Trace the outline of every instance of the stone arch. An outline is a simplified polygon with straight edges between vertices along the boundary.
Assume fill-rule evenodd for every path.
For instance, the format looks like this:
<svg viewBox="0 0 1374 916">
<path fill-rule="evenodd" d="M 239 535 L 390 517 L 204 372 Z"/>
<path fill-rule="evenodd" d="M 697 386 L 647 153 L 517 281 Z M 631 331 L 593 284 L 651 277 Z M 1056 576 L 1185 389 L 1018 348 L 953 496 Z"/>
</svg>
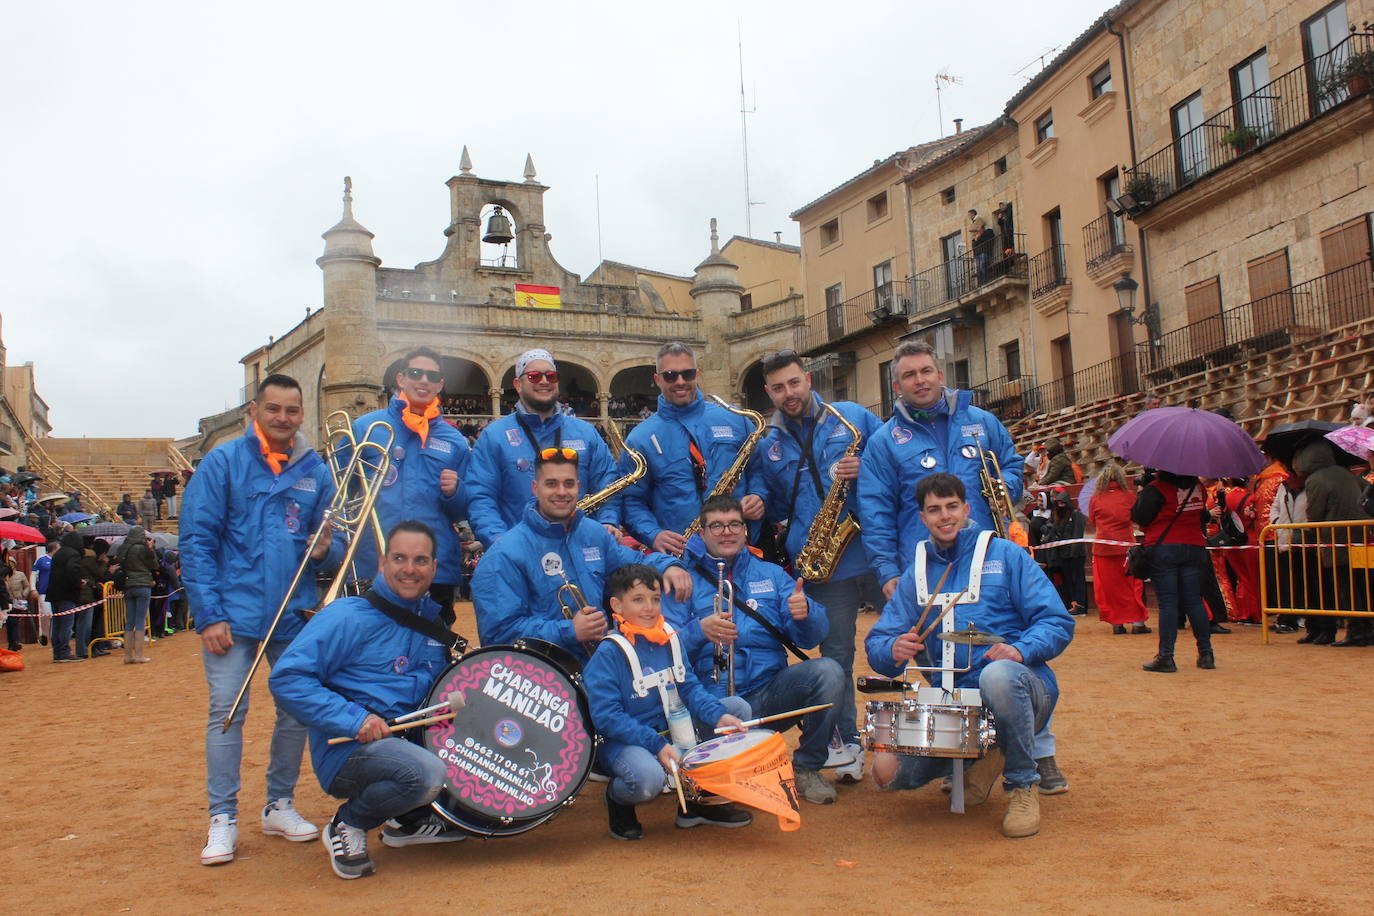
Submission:
<svg viewBox="0 0 1374 916">
<path fill-rule="evenodd" d="M 612 376 L 608 392 L 614 404 L 610 409 L 611 417 L 634 417 L 638 415 L 642 407 L 647 406 L 650 411 L 654 410 L 659 391 L 653 379 L 655 367 L 651 360 L 645 363 L 626 366 L 618 371 Z"/>
<path fill-rule="evenodd" d="M 738 375 L 739 383 L 734 393 L 737 403 L 766 415 L 773 409 L 772 403 L 763 389 L 762 354 L 745 364 L 746 368 Z"/>
<path fill-rule="evenodd" d="M 604 385 L 593 368 L 561 358 L 554 354 L 559 375 L 560 401 L 573 407 L 576 414 L 583 417 L 600 417 L 598 394 L 604 390 Z M 516 395 L 513 384 L 514 376 L 514 362 L 501 376 L 502 413 L 512 410 Z"/>
<path fill-rule="evenodd" d="M 482 266 L 515 269 L 521 267 L 520 232 L 524 224 L 519 210 L 507 198 L 493 198 L 483 202 L 478 210 L 478 233 L 477 238 L 479 262 Z M 502 246 L 482 241 L 490 218 L 499 206 L 511 223 L 513 239 L 508 245 Z"/>
</svg>

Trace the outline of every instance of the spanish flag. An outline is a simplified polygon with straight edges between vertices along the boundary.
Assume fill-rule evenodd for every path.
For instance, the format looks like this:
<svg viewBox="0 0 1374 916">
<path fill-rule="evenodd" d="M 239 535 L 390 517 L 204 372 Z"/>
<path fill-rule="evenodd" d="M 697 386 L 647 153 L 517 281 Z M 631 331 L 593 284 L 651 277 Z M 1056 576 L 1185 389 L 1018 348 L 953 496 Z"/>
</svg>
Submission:
<svg viewBox="0 0 1374 916">
<path fill-rule="evenodd" d="M 516 306 L 550 309 L 561 309 L 560 288 L 555 287 L 520 284 L 514 286 Z"/>
</svg>

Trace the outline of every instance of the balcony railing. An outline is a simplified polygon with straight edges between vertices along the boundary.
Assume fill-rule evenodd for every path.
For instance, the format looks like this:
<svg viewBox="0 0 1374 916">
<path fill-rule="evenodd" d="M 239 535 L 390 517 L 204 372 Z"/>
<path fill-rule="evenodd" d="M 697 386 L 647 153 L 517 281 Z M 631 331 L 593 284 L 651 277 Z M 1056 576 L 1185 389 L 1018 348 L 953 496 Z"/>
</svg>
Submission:
<svg viewBox="0 0 1374 916">
<path fill-rule="evenodd" d="M 993 244 L 980 271 L 978 252 L 967 253 L 923 271 L 912 278 L 914 313 L 929 311 L 950 305 L 988 285 L 1005 278 L 1025 279 L 1027 275 L 1024 248 L 1024 234 L 1016 233 L 1010 249 L 996 250 L 1003 243 L 1000 235 Z"/>
<path fill-rule="evenodd" d="M 1328 329 L 1339 327 L 1374 315 L 1374 288 L 1371 284 L 1371 263 L 1368 259 L 1192 323 L 1162 335 L 1152 348 L 1149 343 L 1137 345 L 1141 372 L 1167 371 L 1176 376 L 1198 373 L 1208 365 L 1220 365 L 1237 360 L 1247 352 L 1263 352 Z"/>
<path fill-rule="evenodd" d="M 1351 98 L 1354 91 L 1369 93 L 1368 72 L 1362 87 L 1354 80 L 1348 82 L 1342 77 L 1349 61 L 1367 59 L 1374 47 L 1374 33 L 1355 33 L 1328 52 L 1305 62 L 1216 114 L 1127 171 L 1126 190 L 1144 206 L 1155 205 L 1256 148 L 1269 144 L 1309 123 Z"/>
<path fill-rule="evenodd" d="M 973 404 L 988 410 L 1004 421 L 1020 418 L 1033 410 L 1027 396 L 1034 387 L 1033 377 L 1026 375 L 1005 375 L 986 382 L 972 389 Z"/>
<path fill-rule="evenodd" d="M 816 349 L 826 344 L 868 329 L 888 318 L 899 318 L 909 314 L 912 307 L 911 279 L 886 283 L 846 300 L 827 306 L 824 310 L 807 316 L 806 323 L 797 329 L 797 348 L 804 351 Z"/>
<path fill-rule="evenodd" d="M 1026 393 L 1025 398 L 1029 409 L 1051 412 L 1073 406 L 1136 393 L 1140 390 L 1139 374 L 1136 353 L 1129 352 L 1039 386 Z"/>
<path fill-rule="evenodd" d="M 1029 266 L 1031 294 L 1032 298 L 1043 296 L 1055 288 L 1067 283 L 1067 244 L 1050 245 L 1050 247 L 1030 259 Z"/>
<path fill-rule="evenodd" d="M 1084 248 L 1087 266 L 1091 268 L 1096 267 L 1127 248 L 1125 234 L 1124 217 L 1106 213 L 1083 226 Z"/>
</svg>

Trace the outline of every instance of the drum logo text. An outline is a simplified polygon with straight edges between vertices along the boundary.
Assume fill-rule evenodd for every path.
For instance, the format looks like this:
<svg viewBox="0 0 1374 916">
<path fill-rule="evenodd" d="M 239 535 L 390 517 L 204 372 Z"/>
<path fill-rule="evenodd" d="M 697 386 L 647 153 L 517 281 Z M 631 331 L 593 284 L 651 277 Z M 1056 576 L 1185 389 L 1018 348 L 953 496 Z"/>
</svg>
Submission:
<svg viewBox="0 0 1374 916">
<path fill-rule="evenodd" d="M 482 693 L 555 733 L 561 733 L 566 725 L 566 718 L 570 712 L 570 704 L 567 698 L 546 687 L 542 687 L 512 668 L 496 662 L 491 668 L 490 673 L 482 688 Z"/>
</svg>

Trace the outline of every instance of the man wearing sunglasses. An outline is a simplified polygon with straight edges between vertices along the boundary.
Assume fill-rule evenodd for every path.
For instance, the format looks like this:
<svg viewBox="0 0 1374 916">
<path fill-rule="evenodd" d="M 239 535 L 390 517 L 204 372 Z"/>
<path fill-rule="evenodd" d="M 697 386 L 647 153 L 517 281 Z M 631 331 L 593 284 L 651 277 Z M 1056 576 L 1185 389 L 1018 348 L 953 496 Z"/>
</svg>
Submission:
<svg viewBox="0 0 1374 916">
<path fill-rule="evenodd" d="M 795 559 L 806 544 L 811 526 L 836 480 L 852 481 L 844 511 L 858 515 L 853 481 L 858 477 L 863 445 L 882 424 L 871 412 L 853 402 L 833 402 L 829 404 L 859 431 L 860 454 L 846 456 L 854 437 L 826 408 L 821 398 L 812 391 L 812 377 L 794 350 L 783 350 L 762 360 L 764 390 L 775 407 L 766 437 L 759 445 L 759 472 L 766 485 L 767 520 L 785 526 L 783 538 L 787 555 Z M 853 664 L 857 618 L 860 606 L 882 607 L 885 599 L 870 567 L 861 534 L 854 536 L 841 554 L 834 572 L 827 581 L 806 583 L 805 593 L 823 607 L 829 621 L 829 632 L 820 647 L 822 655 L 839 663 L 846 677 L 839 715 L 840 736 L 854 762 L 837 768 L 836 773 L 843 782 L 859 782 L 863 773 L 863 748 L 858 736 L 853 683 Z"/>
<path fill-rule="evenodd" d="M 481 644 L 511 644 L 522 638 L 535 638 L 560 646 L 585 664 L 596 644 L 607 631 L 607 620 L 601 604 L 605 582 L 612 571 L 627 564 L 646 563 L 664 574 L 665 593 L 685 598 L 691 594 L 691 578 L 675 558 L 655 553 L 644 555 L 622 545 L 606 528 L 575 509 L 580 493 L 579 479 L 580 453 L 568 448 L 548 447 L 536 455 L 532 499 L 527 501 L 523 516 L 482 558 L 472 579 L 472 593 Z M 564 617 L 558 589 L 568 583 L 576 585 L 587 602 L 568 619 Z"/>
<path fill-rule="evenodd" d="M 429 593 L 440 606 L 445 623 L 452 624 L 455 587 L 462 579 L 461 549 L 454 526 L 467 515 L 467 491 L 459 485 L 470 458 L 467 440 L 455 427 L 441 418 L 439 399 L 445 383 L 438 352 L 422 346 L 406 354 L 394 379 L 396 393 L 387 407 L 364 415 L 353 423 L 353 435 L 361 440 L 375 421 L 385 422 L 395 431 L 390 452 L 390 466 L 375 505 L 381 528 L 386 532 L 402 521 L 419 521 L 432 530 L 436 537 L 435 574 Z M 371 577 L 377 572 L 378 556 L 373 533 L 368 525 L 363 530 L 355 562 L 360 576 Z M 384 441 L 384 432 L 378 428 L 370 438 Z"/>
<path fill-rule="evenodd" d="M 748 420 L 706 400 L 698 386 L 698 371 L 693 351 L 682 342 L 665 343 L 657 355 L 654 379 L 661 392 L 657 412 L 634 428 L 626 443 L 645 457 L 648 469 L 642 479 L 625 491 L 622 513 L 626 527 L 635 538 L 659 552 L 680 555 L 685 543 L 682 533 L 696 519 L 700 506 L 733 462 L 752 428 Z M 742 500 L 744 519 L 752 521 L 764 517 L 763 487 L 750 471 L 746 473 L 734 495 Z"/>
<path fill-rule="evenodd" d="M 513 383 L 519 398 L 512 413 L 489 424 L 478 437 L 464 480 L 469 502 L 469 519 L 476 537 L 488 548 L 521 520 L 530 497 L 539 452 L 547 448 L 568 448 L 577 454 L 579 476 L 588 492 L 600 491 L 618 478 L 617 467 L 608 447 L 593 424 L 559 410 L 559 375 L 552 355 L 545 349 L 531 349 L 517 358 Z M 619 500 L 611 500 L 593 513 L 613 536 L 619 536 Z"/>
</svg>

